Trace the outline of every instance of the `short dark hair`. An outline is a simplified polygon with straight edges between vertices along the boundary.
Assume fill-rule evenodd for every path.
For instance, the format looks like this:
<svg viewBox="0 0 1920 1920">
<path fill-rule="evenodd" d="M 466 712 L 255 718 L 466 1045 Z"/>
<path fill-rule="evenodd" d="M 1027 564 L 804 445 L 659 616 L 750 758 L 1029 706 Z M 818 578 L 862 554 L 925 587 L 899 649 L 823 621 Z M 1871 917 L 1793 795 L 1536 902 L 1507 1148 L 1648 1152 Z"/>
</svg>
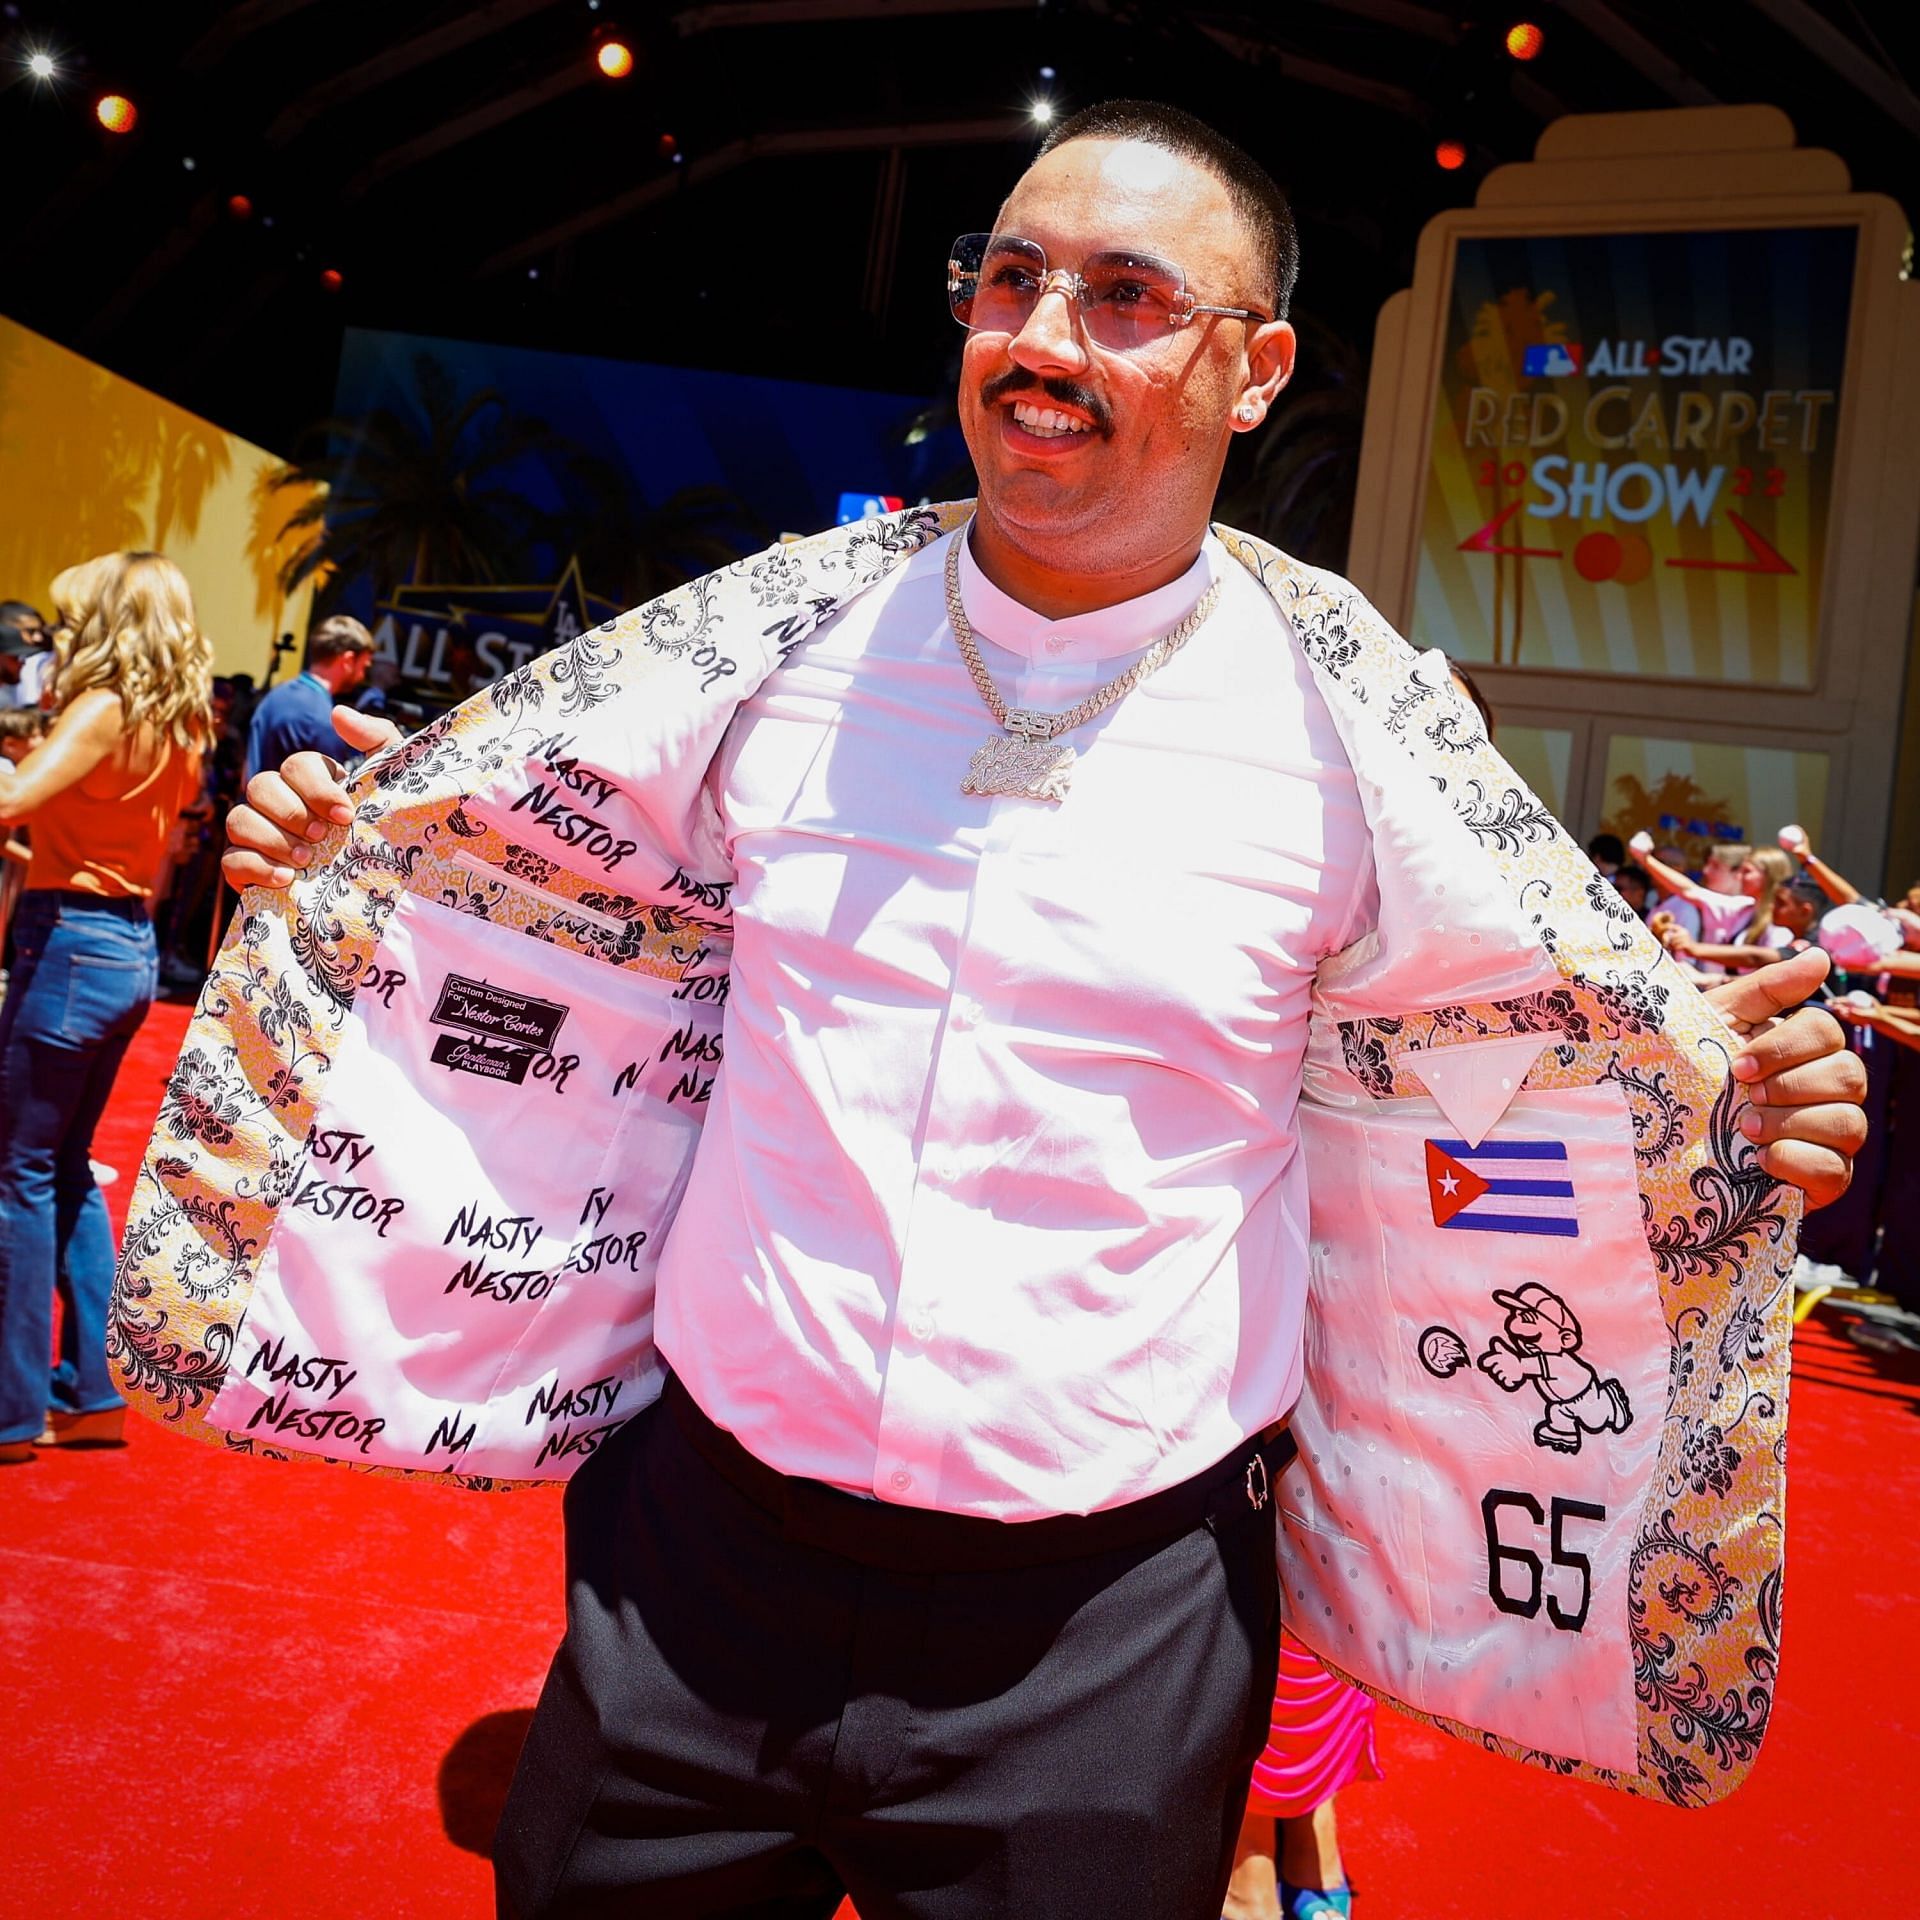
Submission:
<svg viewBox="0 0 1920 1920">
<path fill-rule="evenodd" d="M 1620 837 L 1610 832 L 1595 833 L 1586 846 L 1587 855 L 1594 861 L 1606 860 L 1618 867 L 1626 862 L 1627 849 Z"/>
<path fill-rule="evenodd" d="M 1466 695 L 1481 717 L 1489 743 L 1493 740 L 1495 732 L 1495 718 L 1489 702 L 1468 669 L 1456 659 L 1448 657 L 1447 663 L 1450 677 Z"/>
<path fill-rule="evenodd" d="M 1157 102 L 1123 99 L 1091 106 L 1059 123 L 1040 145 L 1038 158 L 1071 141 L 1086 138 L 1140 141 L 1208 168 L 1221 183 L 1259 250 L 1263 292 L 1270 298 L 1275 318 L 1285 318 L 1298 273 L 1299 249 L 1297 230 L 1288 200 L 1269 172 L 1243 150 L 1196 117 L 1180 109 Z"/>
<path fill-rule="evenodd" d="M 34 606 L 21 600 L 11 600 L 0 601 L 0 621 L 17 627 L 24 617 L 27 622 L 43 627 L 47 624 L 44 617 Z"/>
<path fill-rule="evenodd" d="M 313 663 L 323 662 L 347 653 L 369 653 L 375 650 L 374 638 L 360 621 L 348 615 L 337 615 L 324 620 L 308 638 L 307 659 Z"/>
</svg>

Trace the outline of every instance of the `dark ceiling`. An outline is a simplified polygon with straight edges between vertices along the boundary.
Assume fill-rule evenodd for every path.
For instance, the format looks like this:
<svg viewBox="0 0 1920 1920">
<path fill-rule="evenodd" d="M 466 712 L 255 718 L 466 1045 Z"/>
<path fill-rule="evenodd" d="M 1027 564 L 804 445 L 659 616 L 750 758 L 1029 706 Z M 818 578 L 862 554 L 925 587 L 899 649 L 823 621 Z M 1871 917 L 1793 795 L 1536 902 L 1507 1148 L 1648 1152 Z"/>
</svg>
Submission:
<svg viewBox="0 0 1920 1920">
<path fill-rule="evenodd" d="M 328 407 L 342 326 L 386 327 L 936 394 L 948 382 L 959 336 L 943 314 L 939 272 L 953 232 L 986 224 L 1038 135 L 1028 105 L 1045 93 L 1064 111 L 1121 92 L 1169 99 L 1213 121 L 1263 160 L 1293 193 L 1304 236 L 1303 310 L 1364 350 L 1378 304 L 1408 278 L 1419 228 L 1499 162 L 1527 157 L 1542 126 L 1564 112 L 1769 100 L 1791 113 L 1804 144 L 1835 147 L 1860 186 L 1920 204 L 1920 7 L 1834 0 L 1559 0 L 1555 5 L 1449 8 L 1406 0 L 1279 0 L 1252 6 L 1183 6 L 1160 0 L 739 0 L 669 6 L 582 0 L 146 0 L 30 0 L 0 7 L 0 166 L 7 238 L 0 310 L 229 427 L 283 451 Z M 629 80 L 609 83 L 591 64 L 592 37 L 616 21 L 639 57 Z M 136 101 L 137 130 L 115 139 L 93 120 L 93 100 L 110 89 Z M 1504 29 L 1524 14 L 1546 30 L 1544 53 L 1522 66 L 1502 51 Z M 1445 174 L 1433 162 L 1436 139 L 1465 139 L 1467 167 Z M 25 76 L 34 48 L 60 60 L 53 86 Z"/>
</svg>

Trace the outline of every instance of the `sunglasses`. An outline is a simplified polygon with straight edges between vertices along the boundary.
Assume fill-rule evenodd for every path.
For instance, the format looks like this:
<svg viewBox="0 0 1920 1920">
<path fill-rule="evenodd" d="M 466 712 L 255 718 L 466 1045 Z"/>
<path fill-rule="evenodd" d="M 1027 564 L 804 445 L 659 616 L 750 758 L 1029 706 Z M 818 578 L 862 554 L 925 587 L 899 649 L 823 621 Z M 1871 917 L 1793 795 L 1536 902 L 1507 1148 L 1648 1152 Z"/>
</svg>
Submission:
<svg viewBox="0 0 1920 1920">
<path fill-rule="evenodd" d="M 1152 343 L 1203 314 L 1267 322 L 1272 316 L 1255 309 L 1200 303 L 1188 289 L 1183 269 L 1155 256 L 1124 249 L 1105 250 L 1089 256 L 1077 271 L 1049 267 L 1040 244 L 1013 235 L 975 233 L 962 235 L 953 243 L 948 264 L 948 296 L 955 321 L 972 331 L 1017 333 L 1025 326 L 1043 294 L 1057 288 L 1076 306 L 1089 340 L 1108 350 L 1126 351 Z"/>
</svg>

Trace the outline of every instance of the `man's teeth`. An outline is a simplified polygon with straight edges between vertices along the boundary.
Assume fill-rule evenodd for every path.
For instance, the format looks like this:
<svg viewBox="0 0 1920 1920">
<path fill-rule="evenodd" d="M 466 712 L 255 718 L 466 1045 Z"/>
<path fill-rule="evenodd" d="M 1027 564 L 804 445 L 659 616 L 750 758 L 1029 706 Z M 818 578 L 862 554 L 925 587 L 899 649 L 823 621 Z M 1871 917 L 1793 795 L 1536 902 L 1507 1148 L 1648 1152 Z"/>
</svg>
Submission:
<svg viewBox="0 0 1920 1920">
<path fill-rule="evenodd" d="M 1027 430 L 1045 437 L 1063 434 L 1083 433 L 1089 430 L 1088 424 L 1051 409 L 1041 409 L 1025 403 L 1016 402 L 1013 408 L 1014 418 Z"/>
</svg>

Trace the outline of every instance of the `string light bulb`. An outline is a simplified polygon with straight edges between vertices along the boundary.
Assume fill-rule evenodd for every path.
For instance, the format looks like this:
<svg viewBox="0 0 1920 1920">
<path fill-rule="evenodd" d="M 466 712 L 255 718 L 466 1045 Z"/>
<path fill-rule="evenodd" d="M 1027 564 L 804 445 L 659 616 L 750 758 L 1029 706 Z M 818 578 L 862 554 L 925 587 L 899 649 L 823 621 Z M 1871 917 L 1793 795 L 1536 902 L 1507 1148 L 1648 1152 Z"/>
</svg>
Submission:
<svg viewBox="0 0 1920 1920">
<path fill-rule="evenodd" d="M 1531 21 L 1521 21 L 1510 26 L 1505 35 L 1504 44 L 1507 52 L 1515 61 L 1526 62 L 1534 59 L 1543 51 L 1545 36 L 1543 30 Z"/>
<path fill-rule="evenodd" d="M 1455 139 L 1446 139 L 1438 143 L 1434 150 L 1435 163 L 1444 171 L 1456 171 L 1464 167 L 1468 156 L 1464 143 Z"/>
<path fill-rule="evenodd" d="M 55 78 L 57 71 L 56 64 L 51 54 L 41 50 L 30 53 L 26 63 L 29 74 L 38 82 L 49 82 Z"/>
<path fill-rule="evenodd" d="M 595 63 L 602 75 L 612 80 L 622 80 L 631 75 L 635 64 L 635 57 L 631 47 L 622 39 L 610 36 L 601 40 L 595 49 Z"/>
<path fill-rule="evenodd" d="M 124 135 L 133 131 L 138 119 L 138 112 L 133 102 L 125 96 L 117 94 L 107 94 L 97 102 L 95 110 L 96 117 L 103 128 L 116 135 Z"/>
</svg>

